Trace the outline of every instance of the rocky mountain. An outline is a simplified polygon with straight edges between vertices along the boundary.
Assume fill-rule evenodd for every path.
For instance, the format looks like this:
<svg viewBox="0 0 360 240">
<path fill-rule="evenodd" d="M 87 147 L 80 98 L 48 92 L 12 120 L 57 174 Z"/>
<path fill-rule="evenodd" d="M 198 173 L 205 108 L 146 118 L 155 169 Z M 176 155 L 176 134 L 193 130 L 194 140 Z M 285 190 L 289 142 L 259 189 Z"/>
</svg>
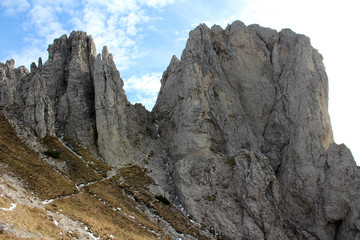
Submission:
<svg viewBox="0 0 360 240">
<path fill-rule="evenodd" d="M 1 149 L 3 156 L 0 160 L 6 174 L 29 184 L 20 191 L 33 191 L 40 200 L 52 199 L 52 205 L 47 202 L 38 206 L 46 209 L 53 219 L 60 216 L 68 221 L 59 232 L 71 239 L 68 226 L 71 221 L 80 221 L 96 237 L 103 239 L 155 239 L 360 239 L 360 172 L 348 148 L 334 143 L 328 109 L 328 83 L 321 55 L 311 46 L 309 38 L 286 29 L 279 32 L 256 25 L 246 26 L 238 20 L 224 28 L 201 25 L 191 32 L 180 60 L 174 56 L 161 80 L 161 89 L 153 111 L 149 112 L 139 104 L 132 105 L 127 99 L 123 87 L 123 81 L 107 48 L 103 48 L 102 54 L 97 54 L 92 38 L 83 32 L 73 32 L 58 39 L 48 48 L 49 58 L 45 63 L 32 64 L 30 73 L 25 67 L 14 68 L 13 59 L 0 64 L 0 104 L 7 138 L 3 138 Z M 102 218 L 108 219 L 108 228 L 85 217 L 96 207 L 93 196 L 99 196 L 107 208 L 102 210 Z M 0 216 L 3 235 L 19 237 L 19 232 Z M 117 217 L 134 216 L 120 224 L 106 212 L 118 208 L 125 210 Z M 43 170 L 39 173 L 42 181 L 33 181 L 28 170 L 41 165 Z M 7 144 L 18 137 L 24 142 L 20 150 Z M 36 162 L 27 165 L 27 155 L 38 156 Z M 18 201 L 6 195 L 8 204 Z M 88 238 L 79 229 L 77 237 Z M 125 229 L 131 229 L 121 235 L 115 235 Z M 11 184 L 3 178 L 3 186 Z M 52 181 L 58 187 L 50 188 Z M 70 232 L 76 232 L 76 226 Z"/>
</svg>

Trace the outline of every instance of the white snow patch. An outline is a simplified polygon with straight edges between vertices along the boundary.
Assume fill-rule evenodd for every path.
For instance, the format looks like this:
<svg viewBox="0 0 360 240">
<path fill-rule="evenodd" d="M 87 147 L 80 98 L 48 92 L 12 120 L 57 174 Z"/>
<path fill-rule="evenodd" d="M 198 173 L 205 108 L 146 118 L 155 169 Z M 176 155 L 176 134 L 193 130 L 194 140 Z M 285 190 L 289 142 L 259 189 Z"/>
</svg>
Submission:
<svg viewBox="0 0 360 240">
<path fill-rule="evenodd" d="M 89 236 L 93 239 L 96 240 L 100 240 L 100 237 L 96 237 L 91 231 L 88 231 Z"/>
<path fill-rule="evenodd" d="M 79 155 L 75 152 L 62 141 L 62 139 L 58 138 L 58 139 L 62 144 L 64 147 L 65 147 L 75 155 L 81 159 L 83 159 L 83 157 Z"/>
<path fill-rule="evenodd" d="M 132 219 L 135 219 L 135 217 L 131 215 L 124 213 L 123 212 L 124 215 Z"/>
<path fill-rule="evenodd" d="M 112 170 L 109 170 L 107 173 L 108 176 L 105 178 L 108 179 L 116 175 L 117 169 L 116 168 L 112 168 Z"/>
<path fill-rule="evenodd" d="M 9 208 L 8 209 L 4 208 L 0 208 L 0 210 L 7 211 L 12 211 L 16 208 L 17 204 L 18 203 L 11 203 L 12 206 Z"/>
<path fill-rule="evenodd" d="M 41 202 L 43 203 L 41 204 L 45 204 L 43 205 L 48 204 L 54 201 L 56 199 L 48 199 Z"/>
<path fill-rule="evenodd" d="M 189 218 L 190 222 L 194 224 L 194 225 L 201 226 L 201 224 Z"/>
<path fill-rule="evenodd" d="M 160 139 L 159 128 L 158 124 L 156 124 L 155 122 L 156 131 L 158 139 L 159 137 Z"/>
</svg>

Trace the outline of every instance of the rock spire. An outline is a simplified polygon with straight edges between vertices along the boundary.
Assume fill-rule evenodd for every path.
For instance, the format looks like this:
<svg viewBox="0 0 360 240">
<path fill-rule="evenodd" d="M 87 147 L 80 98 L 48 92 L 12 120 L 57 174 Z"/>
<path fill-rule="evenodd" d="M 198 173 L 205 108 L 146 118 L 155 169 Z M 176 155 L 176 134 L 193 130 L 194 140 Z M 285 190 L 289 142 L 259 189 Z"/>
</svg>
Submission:
<svg viewBox="0 0 360 240">
<path fill-rule="evenodd" d="M 149 112 L 139 104 L 133 105 L 127 101 L 121 77 L 107 48 L 103 48 L 102 54 L 97 54 L 93 39 L 84 32 L 72 32 L 68 38 L 65 34 L 48 47 L 49 59 L 44 63 L 32 64 L 30 73 L 25 67 L 14 68 L 13 59 L 0 64 L 0 105 L 7 116 L 22 126 L 27 126 L 37 137 L 54 136 L 71 138 L 108 164 L 115 167 L 129 163 L 142 166 L 155 181 L 149 189 L 155 194 L 164 195 L 173 203 L 183 207 L 184 211 L 196 221 L 212 227 L 216 233 L 228 239 L 355 239 L 360 237 L 360 173 L 348 147 L 334 143 L 328 109 L 328 83 L 321 55 L 311 46 L 309 38 L 286 29 L 279 32 L 256 25 L 246 26 L 238 20 L 224 29 L 216 25 L 210 28 L 203 24 L 191 31 L 185 48 L 180 59 L 173 57 L 161 80 L 161 89 L 153 111 Z"/>
</svg>

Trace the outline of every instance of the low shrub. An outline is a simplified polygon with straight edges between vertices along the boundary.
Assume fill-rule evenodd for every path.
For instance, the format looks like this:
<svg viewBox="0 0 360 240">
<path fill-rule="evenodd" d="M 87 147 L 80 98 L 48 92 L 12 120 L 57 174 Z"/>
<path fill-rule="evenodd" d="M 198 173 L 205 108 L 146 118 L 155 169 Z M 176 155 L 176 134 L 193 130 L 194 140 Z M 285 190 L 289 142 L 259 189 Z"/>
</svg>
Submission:
<svg viewBox="0 0 360 240">
<path fill-rule="evenodd" d="M 46 156 L 51 157 L 57 159 L 60 157 L 60 152 L 56 151 L 48 150 L 44 152 L 43 152 Z"/>
<path fill-rule="evenodd" d="M 157 195 L 156 197 L 155 195 L 155 198 L 166 205 L 170 205 L 170 201 L 165 197 L 161 195 Z"/>
</svg>

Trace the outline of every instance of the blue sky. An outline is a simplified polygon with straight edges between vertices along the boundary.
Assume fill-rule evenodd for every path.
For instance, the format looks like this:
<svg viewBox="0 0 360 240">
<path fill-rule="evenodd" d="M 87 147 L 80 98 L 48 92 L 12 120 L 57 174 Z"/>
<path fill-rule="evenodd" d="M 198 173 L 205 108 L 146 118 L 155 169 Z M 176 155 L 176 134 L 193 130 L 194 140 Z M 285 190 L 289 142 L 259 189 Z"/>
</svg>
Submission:
<svg viewBox="0 0 360 240">
<path fill-rule="evenodd" d="M 247 25 L 255 23 L 278 30 L 289 28 L 310 37 L 313 45 L 323 56 L 329 79 L 330 91 L 329 109 L 336 143 L 345 142 L 360 163 L 360 145 L 357 139 L 360 134 L 360 113 L 358 105 L 360 104 L 360 78 L 358 72 L 360 51 L 358 47 L 360 36 L 359 32 L 360 15 L 357 0 L 344 0 L 340 1 L 328 0 L 226 0 L 222 1 L 208 0 L 64 0 L 0 0 L 0 62 L 4 62 L 8 59 L 15 59 L 16 66 L 24 65 L 28 67 L 41 56 L 45 62 L 47 58 L 47 47 L 53 40 L 64 34 L 69 35 L 73 29 L 85 31 L 94 38 L 99 53 L 105 44 L 114 55 L 114 59 L 125 83 L 125 88 L 128 98 L 132 103 L 141 102 L 150 111 L 154 103 L 159 89 L 162 72 L 166 70 L 172 55 L 180 56 L 185 46 L 189 31 L 201 23 L 206 23 L 209 27 L 216 23 L 223 27 L 235 20 L 241 20 Z"/>
</svg>

